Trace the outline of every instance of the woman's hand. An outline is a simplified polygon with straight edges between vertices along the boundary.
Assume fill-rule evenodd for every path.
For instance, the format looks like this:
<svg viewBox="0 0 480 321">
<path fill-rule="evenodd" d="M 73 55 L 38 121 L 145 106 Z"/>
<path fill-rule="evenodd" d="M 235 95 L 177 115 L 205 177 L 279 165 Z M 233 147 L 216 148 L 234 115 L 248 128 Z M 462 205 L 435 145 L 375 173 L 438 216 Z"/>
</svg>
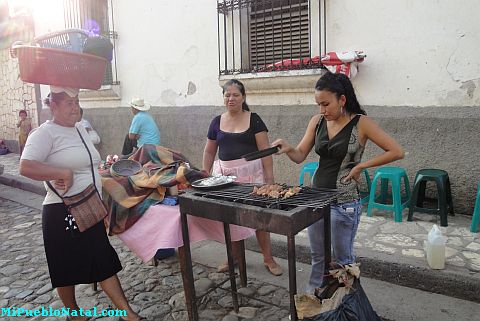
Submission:
<svg viewBox="0 0 480 321">
<path fill-rule="evenodd" d="M 285 140 L 281 139 L 277 139 L 271 144 L 273 148 L 274 147 L 277 146 L 279 149 L 277 153 L 275 154 L 279 155 L 281 154 L 290 152 L 293 148 L 292 146 L 288 144 Z"/>
<path fill-rule="evenodd" d="M 53 181 L 53 185 L 55 189 L 63 191 L 63 194 L 67 192 L 71 187 L 73 184 L 73 173 L 70 169 L 65 169 L 64 173 L 62 174 L 63 178 L 60 178 Z"/>
<path fill-rule="evenodd" d="M 345 182 L 349 182 L 352 179 L 358 182 L 360 178 L 361 173 L 363 169 L 357 165 L 353 168 L 352 169 L 348 175 L 344 179 Z"/>
</svg>

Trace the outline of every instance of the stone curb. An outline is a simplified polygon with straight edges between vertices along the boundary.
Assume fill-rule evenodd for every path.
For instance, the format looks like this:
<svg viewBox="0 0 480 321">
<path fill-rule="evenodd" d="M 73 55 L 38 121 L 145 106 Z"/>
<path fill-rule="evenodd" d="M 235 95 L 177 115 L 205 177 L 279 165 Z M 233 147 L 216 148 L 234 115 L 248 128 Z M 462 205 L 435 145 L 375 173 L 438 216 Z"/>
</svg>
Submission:
<svg viewBox="0 0 480 321">
<path fill-rule="evenodd" d="M 367 251 L 363 251 L 357 250 L 357 259 L 361 264 L 361 272 L 363 276 L 388 282 L 403 286 L 466 300 L 480 303 L 480 282 L 477 278 L 473 278 L 465 273 L 458 273 L 454 271 L 441 270 L 432 270 L 414 263 L 394 262 L 384 259 L 365 255 Z M 287 259 L 287 246 L 286 241 L 272 237 L 272 255 L 279 258 Z M 296 246 L 296 260 L 306 264 L 310 264 L 310 250 L 308 244 L 303 244 L 297 241 Z M 251 238 L 245 241 L 246 249 L 258 252 L 260 252 L 257 242 L 255 238 Z"/>
<path fill-rule="evenodd" d="M 46 193 L 43 183 L 39 182 L 26 178 L 5 173 L 0 176 L 0 184 L 2 184 L 13 187 L 31 192 L 40 195 L 44 196 Z"/>
</svg>

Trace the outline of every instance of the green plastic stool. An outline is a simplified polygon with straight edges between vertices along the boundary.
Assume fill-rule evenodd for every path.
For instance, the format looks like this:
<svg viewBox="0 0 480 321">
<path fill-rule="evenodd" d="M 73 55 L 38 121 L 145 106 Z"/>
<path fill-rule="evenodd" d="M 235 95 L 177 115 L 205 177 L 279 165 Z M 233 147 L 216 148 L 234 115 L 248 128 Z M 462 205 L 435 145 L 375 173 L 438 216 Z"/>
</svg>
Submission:
<svg viewBox="0 0 480 321">
<path fill-rule="evenodd" d="M 304 184 L 304 180 L 305 174 L 309 174 L 310 180 L 310 182 L 315 172 L 318 167 L 319 162 L 310 162 L 305 164 L 304 164 L 300 172 L 299 185 L 303 185 Z M 367 169 L 365 169 L 361 172 L 364 174 L 366 181 L 367 186 L 367 190 L 365 191 L 360 191 L 361 199 L 361 203 L 362 205 L 368 202 L 370 192 L 371 184 L 371 179 Z"/>
<path fill-rule="evenodd" d="M 472 221 L 470 229 L 471 232 L 474 233 L 478 232 L 478 226 L 480 219 L 480 182 L 479 182 L 477 190 L 477 194 L 474 211 L 472 219 Z"/>
<path fill-rule="evenodd" d="M 413 213 L 416 211 L 431 214 L 436 214 L 440 215 L 440 225 L 445 227 L 448 226 L 447 217 L 447 212 L 454 216 L 453 207 L 453 203 L 451 193 L 451 188 L 448 174 L 446 171 L 438 169 L 421 169 L 416 174 L 414 186 L 411 198 L 411 202 L 408 217 L 408 221 L 413 221 Z M 436 183 L 438 196 L 438 208 L 425 208 L 424 205 L 426 184 L 428 180 Z"/>
<path fill-rule="evenodd" d="M 408 177 L 405 170 L 399 167 L 389 167 L 381 167 L 376 170 L 372 181 L 368 203 L 367 215 L 371 218 L 373 208 L 379 208 L 385 210 L 393 211 L 395 222 L 402 222 L 402 210 L 409 206 L 410 196 L 410 189 Z M 391 181 L 392 185 L 392 204 L 385 204 L 388 196 L 388 181 Z M 376 199 L 376 185 L 380 179 L 381 185 L 381 191 L 380 196 Z M 402 200 L 401 189 L 401 181 L 403 177 L 405 188 L 405 196 Z"/>
<path fill-rule="evenodd" d="M 365 191 L 360 191 L 361 200 L 361 204 L 364 205 L 369 202 L 369 197 L 371 189 L 371 183 L 372 185 L 371 179 L 369 173 L 367 169 L 363 169 L 362 172 L 363 173 L 365 177 L 367 190 Z"/>
</svg>

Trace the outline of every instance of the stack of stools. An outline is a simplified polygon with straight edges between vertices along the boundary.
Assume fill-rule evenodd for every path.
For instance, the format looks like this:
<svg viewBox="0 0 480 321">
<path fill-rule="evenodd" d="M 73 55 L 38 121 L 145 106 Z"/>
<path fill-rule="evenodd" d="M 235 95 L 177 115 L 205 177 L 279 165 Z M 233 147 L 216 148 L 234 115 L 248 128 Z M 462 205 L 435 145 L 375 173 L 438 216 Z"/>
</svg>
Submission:
<svg viewBox="0 0 480 321">
<path fill-rule="evenodd" d="M 417 172 L 411 199 L 411 203 L 408 217 L 408 221 L 412 221 L 414 211 L 440 215 L 440 225 L 445 227 L 448 226 L 447 217 L 448 212 L 449 213 L 454 216 L 453 207 L 453 203 L 451 193 L 451 189 L 449 177 L 446 171 L 438 169 L 422 169 Z M 427 181 L 433 181 L 436 183 L 438 195 L 438 208 L 425 208 L 424 206 L 426 185 Z"/>
<path fill-rule="evenodd" d="M 477 194 L 474 211 L 473 215 L 472 220 L 470 231 L 473 233 L 479 232 L 478 231 L 478 225 L 480 221 L 480 182 L 479 182 L 477 190 Z"/>
<path fill-rule="evenodd" d="M 385 210 L 393 211 L 395 222 L 402 222 L 402 210 L 409 206 L 410 194 L 410 189 L 408 177 L 405 170 L 403 168 L 390 166 L 379 167 L 375 172 L 370 189 L 370 193 L 369 197 L 367 215 L 371 218 L 373 208 L 377 208 Z M 388 196 L 388 182 L 391 181 L 392 189 L 391 197 L 392 199 L 392 204 L 386 204 Z M 381 185 L 381 192 L 378 198 L 376 196 L 376 186 L 380 179 Z M 401 185 L 402 178 L 405 188 L 405 194 L 402 198 Z"/>
</svg>

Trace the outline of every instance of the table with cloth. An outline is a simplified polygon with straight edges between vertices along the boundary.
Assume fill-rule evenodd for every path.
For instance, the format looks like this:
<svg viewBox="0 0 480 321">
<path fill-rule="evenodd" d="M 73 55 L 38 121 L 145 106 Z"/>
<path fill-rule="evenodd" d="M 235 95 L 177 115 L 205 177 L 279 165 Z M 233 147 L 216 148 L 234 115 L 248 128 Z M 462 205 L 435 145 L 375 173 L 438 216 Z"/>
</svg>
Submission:
<svg viewBox="0 0 480 321">
<path fill-rule="evenodd" d="M 161 146 L 145 144 L 129 159 L 140 162 L 144 169 L 137 174 L 129 177 L 112 176 L 109 171 L 102 171 L 103 198 L 109 213 L 106 223 L 109 235 L 116 235 L 139 257 L 145 262 L 153 258 L 157 250 L 163 248 L 175 248 L 183 246 L 182 230 L 179 207 L 160 204 L 166 195 L 174 193 L 178 189 L 188 188 L 193 181 L 206 177 L 206 173 L 190 166 L 188 160 L 180 153 Z M 191 243 L 207 239 L 225 242 L 223 223 L 199 217 L 189 217 L 189 234 Z M 235 241 L 242 240 L 251 236 L 255 233 L 254 229 L 231 225 L 231 239 Z"/>
</svg>

